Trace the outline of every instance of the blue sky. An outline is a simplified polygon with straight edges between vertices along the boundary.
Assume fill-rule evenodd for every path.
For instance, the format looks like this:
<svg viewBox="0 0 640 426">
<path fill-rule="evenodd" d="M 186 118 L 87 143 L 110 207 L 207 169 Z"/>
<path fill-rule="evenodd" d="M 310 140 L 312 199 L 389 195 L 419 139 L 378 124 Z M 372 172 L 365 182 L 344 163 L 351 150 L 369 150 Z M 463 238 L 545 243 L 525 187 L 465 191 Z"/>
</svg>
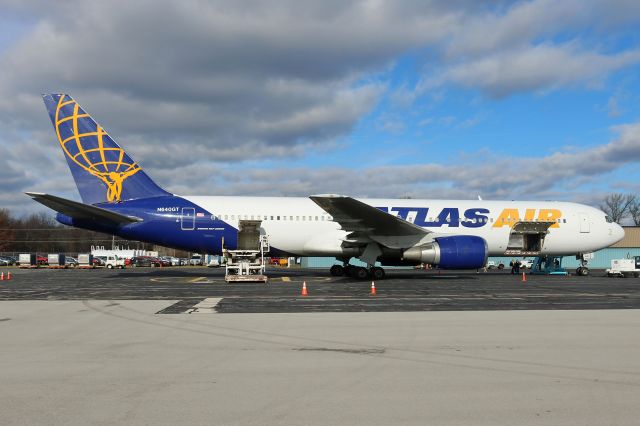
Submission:
<svg viewBox="0 0 640 426">
<path fill-rule="evenodd" d="M 544 0 L 487 2 L 434 0 L 418 2 L 359 1 L 355 2 L 162 2 L 10 2 L 0 5 L 0 183 L 9 190 L 0 193 L 0 205 L 19 213 L 39 210 L 22 192 L 33 189 L 79 199 L 39 97 L 42 92 L 66 92 L 73 96 L 164 188 L 182 194 L 297 195 L 332 192 L 356 196 L 433 198 L 558 199 L 598 204 L 607 193 L 639 191 L 640 129 L 640 5 L 632 1 L 554 1 Z"/>
</svg>

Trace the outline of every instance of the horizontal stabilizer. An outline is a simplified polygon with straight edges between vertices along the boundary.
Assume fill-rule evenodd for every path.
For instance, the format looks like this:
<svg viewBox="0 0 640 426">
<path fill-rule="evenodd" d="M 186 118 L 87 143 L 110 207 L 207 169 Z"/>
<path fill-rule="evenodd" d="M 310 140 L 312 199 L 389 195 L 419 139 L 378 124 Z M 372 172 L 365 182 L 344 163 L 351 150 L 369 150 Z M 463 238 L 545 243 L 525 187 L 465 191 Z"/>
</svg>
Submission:
<svg viewBox="0 0 640 426">
<path fill-rule="evenodd" d="M 117 224 L 128 224 L 142 221 L 142 219 L 117 213 L 109 210 L 47 194 L 41 193 L 25 192 L 36 201 L 58 212 L 75 219 L 87 219 L 102 222 L 107 222 Z"/>
</svg>

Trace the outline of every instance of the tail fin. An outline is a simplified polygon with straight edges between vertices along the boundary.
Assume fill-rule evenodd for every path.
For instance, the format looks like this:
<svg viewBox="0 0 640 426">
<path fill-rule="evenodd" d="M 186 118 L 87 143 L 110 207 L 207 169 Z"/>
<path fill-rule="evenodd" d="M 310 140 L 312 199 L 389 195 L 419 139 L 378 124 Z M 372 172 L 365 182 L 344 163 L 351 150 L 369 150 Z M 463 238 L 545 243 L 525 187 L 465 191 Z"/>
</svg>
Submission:
<svg viewBox="0 0 640 426">
<path fill-rule="evenodd" d="M 92 119 L 68 94 L 48 94 L 42 96 L 48 111 L 58 139 L 84 203 L 93 204 L 104 202 L 118 202 L 126 200 L 164 195 L 170 195 L 151 180 L 138 164 L 131 159 L 106 132 L 103 128 Z"/>
</svg>

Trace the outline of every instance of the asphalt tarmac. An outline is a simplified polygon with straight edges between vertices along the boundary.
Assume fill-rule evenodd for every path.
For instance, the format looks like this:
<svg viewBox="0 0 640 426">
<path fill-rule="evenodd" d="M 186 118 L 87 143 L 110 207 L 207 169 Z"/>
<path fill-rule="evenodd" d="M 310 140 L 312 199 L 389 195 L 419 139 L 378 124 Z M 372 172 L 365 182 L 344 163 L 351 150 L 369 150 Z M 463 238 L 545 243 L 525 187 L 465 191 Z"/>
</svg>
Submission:
<svg viewBox="0 0 640 426">
<path fill-rule="evenodd" d="M 172 424 L 212 425 L 354 424 L 373 425 L 542 425 L 638 425 L 640 407 L 640 280 L 599 277 L 528 276 L 526 282 L 505 272 L 494 273 L 417 271 L 390 271 L 389 279 L 376 283 L 377 295 L 370 295 L 370 282 L 328 277 L 326 271 L 271 269 L 269 284 L 225 284 L 222 271 L 203 268 L 139 269 L 120 270 L 12 270 L 12 280 L 0 282 L 0 421 L 3 425 Z M 302 281 L 307 283 L 309 296 L 300 296 Z"/>
<path fill-rule="evenodd" d="M 76 300 L 80 299 L 103 300 L 179 300 L 175 304 L 159 312 L 164 314 L 193 312 L 194 308 L 206 300 L 207 310 L 218 313 L 351 312 L 457 311 L 578 309 L 640 309 L 640 278 L 608 278 L 597 272 L 588 277 L 527 275 L 524 283 L 521 275 L 512 275 L 507 271 L 496 272 L 388 270 L 388 278 L 375 283 L 376 295 L 371 295 L 371 281 L 360 281 L 345 277 L 332 277 L 324 270 L 271 268 L 268 272 L 270 283 L 225 283 L 223 268 L 131 268 L 123 270 L 51 270 L 47 269 L 13 270 L 13 280 L 0 282 L 0 300 Z M 302 282 L 306 283 L 309 295 L 305 297 L 301 296 Z"/>
</svg>

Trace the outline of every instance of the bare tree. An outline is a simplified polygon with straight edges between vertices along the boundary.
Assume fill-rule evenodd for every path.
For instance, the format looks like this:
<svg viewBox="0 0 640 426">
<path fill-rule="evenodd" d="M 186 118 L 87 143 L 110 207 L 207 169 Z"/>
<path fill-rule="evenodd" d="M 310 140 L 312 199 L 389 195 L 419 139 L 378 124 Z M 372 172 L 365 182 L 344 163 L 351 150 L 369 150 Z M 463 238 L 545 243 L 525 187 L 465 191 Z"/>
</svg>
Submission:
<svg viewBox="0 0 640 426">
<path fill-rule="evenodd" d="M 0 209 L 0 251 L 3 251 L 9 247 L 15 238 L 14 233 L 12 229 L 12 219 L 8 210 L 6 209 Z"/>
<path fill-rule="evenodd" d="M 614 193 L 616 194 L 611 194 L 605 197 L 603 204 L 600 205 L 600 209 L 606 213 L 614 222 L 620 223 L 623 218 L 630 212 L 630 207 L 636 203 L 636 195 L 628 194 Z"/>
<path fill-rule="evenodd" d="M 629 215 L 633 221 L 634 225 L 639 226 L 640 226 L 640 201 L 636 198 L 633 203 L 631 203 L 628 209 Z"/>
</svg>

